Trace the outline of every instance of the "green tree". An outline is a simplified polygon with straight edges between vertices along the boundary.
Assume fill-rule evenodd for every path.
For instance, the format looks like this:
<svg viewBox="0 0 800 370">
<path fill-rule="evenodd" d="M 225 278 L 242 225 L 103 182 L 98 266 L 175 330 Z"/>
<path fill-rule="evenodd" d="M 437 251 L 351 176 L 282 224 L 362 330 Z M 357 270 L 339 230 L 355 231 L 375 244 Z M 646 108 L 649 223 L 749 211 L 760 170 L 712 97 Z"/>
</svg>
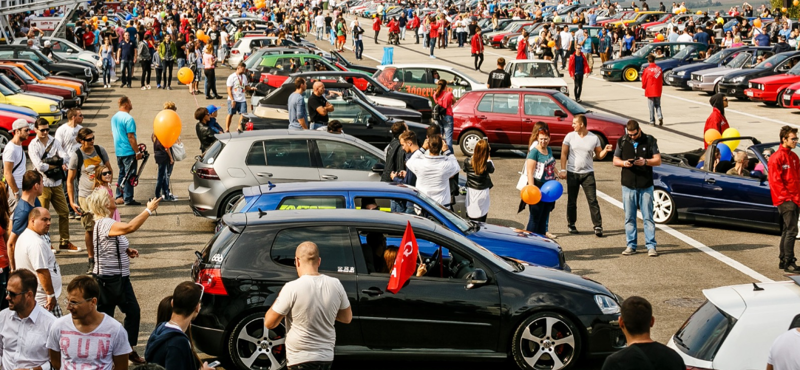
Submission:
<svg viewBox="0 0 800 370">
<path fill-rule="evenodd" d="M 787 9 L 788 17 L 797 19 L 800 15 L 800 6 L 794 6 L 791 0 L 789 5 L 790 5 Z M 771 7 L 774 9 L 781 9 L 783 6 L 783 0 L 770 0 Z"/>
</svg>

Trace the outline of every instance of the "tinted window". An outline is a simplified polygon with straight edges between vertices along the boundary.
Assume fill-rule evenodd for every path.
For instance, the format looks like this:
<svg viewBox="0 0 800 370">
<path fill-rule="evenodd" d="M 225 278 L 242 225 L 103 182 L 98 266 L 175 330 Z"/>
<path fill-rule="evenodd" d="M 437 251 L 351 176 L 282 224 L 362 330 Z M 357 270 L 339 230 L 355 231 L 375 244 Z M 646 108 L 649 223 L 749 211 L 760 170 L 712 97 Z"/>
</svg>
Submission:
<svg viewBox="0 0 800 370">
<path fill-rule="evenodd" d="M 404 69 L 402 73 L 403 77 L 402 78 L 405 83 L 434 83 L 431 81 L 429 81 L 429 77 L 426 69 Z"/>
<path fill-rule="evenodd" d="M 491 112 L 492 103 L 494 94 L 488 94 L 484 95 L 479 104 L 477 110 L 483 112 Z"/>
<path fill-rule="evenodd" d="M 335 209 L 346 208 L 346 205 L 344 197 L 338 196 L 318 196 L 312 197 L 310 196 L 306 197 L 300 196 L 298 197 L 288 197 L 282 200 L 278 208 L 280 210 L 314 209 Z"/>
<path fill-rule="evenodd" d="M 352 145 L 340 142 L 324 140 L 317 140 L 318 147 L 322 162 L 322 167 L 332 169 L 365 170 L 371 170 L 374 165 L 381 162 L 380 159 L 362 149 Z"/>
<path fill-rule="evenodd" d="M 489 112 L 507 114 L 517 114 L 519 110 L 518 108 L 519 96 L 518 94 L 488 94 L 483 97 L 478 106 L 478 110 L 484 112 Z"/>
<path fill-rule="evenodd" d="M 271 253 L 271 259 L 276 263 L 294 268 L 295 251 L 298 245 L 306 241 L 315 242 L 318 246 L 322 261 L 320 271 L 337 272 L 350 272 L 354 272 L 354 262 L 352 253 L 349 229 L 345 226 L 318 226 L 316 227 L 305 227 L 285 229 L 278 233 L 272 246 Z"/>
<path fill-rule="evenodd" d="M 0 51 L 0 58 L 5 59 L 13 59 L 13 51 L 9 50 L 3 50 L 5 51 Z"/>
<path fill-rule="evenodd" d="M 266 141 L 265 145 L 267 165 L 272 166 L 295 167 L 311 167 L 311 163 L 310 158 L 307 141 L 305 140 L 284 139 Z"/>
<path fill-rule="evenodd" d="M 206 164 L 213 164 L 216 158 L 224 147 L 225 145 L 221 141 L 217 141 L 212 144 L 212 146 L 206 150 L 202 157 L 200 161 Z"/>
<path fill-rule="evenodd" d="M 678 348 L 683 352 L 692 357 L 706 361 L 713 361 L 718 350 L 728 334 L 735 324 L 736 320 L 722 312 L 713 304 L 707 301 L 687 320 L 674 336 L 674 340 Z"/>
<path fill-rule="evenodd" d="M 226 254 L 229 249 L 237 239 L 239 235 L 231 231 L 228 227 L 223 227 L 218 233 L 214 235 L 203 250 L 203 261 L 207 263 L 222 262 L 221 258 Z"/>
<path fill-rule="evenodd" d="M 247 155 L 246 162 L 247 165 L 256 166 L 266 166 L 266 158 L 263 141 L 259 141 L 254 143 L 253 143 Z"/>
</svg>

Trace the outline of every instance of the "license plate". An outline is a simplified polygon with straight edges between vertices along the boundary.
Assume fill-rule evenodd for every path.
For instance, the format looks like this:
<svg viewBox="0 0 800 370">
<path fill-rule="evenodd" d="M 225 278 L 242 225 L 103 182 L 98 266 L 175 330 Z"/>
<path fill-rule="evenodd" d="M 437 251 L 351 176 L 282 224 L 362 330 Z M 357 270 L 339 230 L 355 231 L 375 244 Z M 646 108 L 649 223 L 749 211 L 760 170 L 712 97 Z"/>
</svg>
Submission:
<svg viewBox="0 0 800 370">
<path fill-rule="evenodd" d="M 675 81 L 674 80 L 673 77 L 668 77 L 668 81 L 671 82 Z"/>
<path fill-rule="evenodd" d="M 753 92 L 751 91 L 747 91 L 746 94 L 748 97 L 752 97 L 753 96 Z"/>
</svg>

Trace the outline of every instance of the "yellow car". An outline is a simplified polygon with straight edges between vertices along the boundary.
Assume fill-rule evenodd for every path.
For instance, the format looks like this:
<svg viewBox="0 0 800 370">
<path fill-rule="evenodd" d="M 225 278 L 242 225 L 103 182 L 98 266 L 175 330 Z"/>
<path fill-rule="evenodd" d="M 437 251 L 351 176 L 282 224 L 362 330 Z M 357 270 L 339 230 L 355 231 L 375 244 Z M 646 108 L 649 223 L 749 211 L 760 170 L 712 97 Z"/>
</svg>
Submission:
<svg viewBox="0 0 800 370">
<path fill-rule="evenodd" d="M 640 11 L 625 16 L 622 20 L 615 22 L 611 23 L 612 25 L 617 26 L 625 24 L 634 24 L 632 23 L 641 24 L 654 22 L 660 19 L 666 12 L 656 11 Z"/>
<path fill-rule="evenodd" d="M 46 119 L 50 125 L 54 125 L 58 123 L 62 120 L 63 116 L 61 109 L 61 102 L 57 102 L 53 100 L 41 97 L 20 93 L 15 93 L 4 86 L 0 84 L 0 103 L 8 104 L 16 106 L 28 108 L 36 112 L 42 118 Z"/>
</svg>

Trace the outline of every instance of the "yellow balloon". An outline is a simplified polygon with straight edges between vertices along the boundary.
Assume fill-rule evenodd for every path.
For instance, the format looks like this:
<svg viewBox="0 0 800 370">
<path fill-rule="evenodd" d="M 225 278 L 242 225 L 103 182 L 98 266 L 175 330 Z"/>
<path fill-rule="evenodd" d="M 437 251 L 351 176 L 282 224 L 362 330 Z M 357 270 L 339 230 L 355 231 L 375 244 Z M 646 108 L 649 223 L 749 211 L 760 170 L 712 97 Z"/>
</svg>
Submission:
<svg viewBox="0 0 800 370">
<path fill-rule="evenodd" d="M 781 9 L 783 13 L 786 13 L 787 12 L 787 8 L 785 7 L 784 7 Z"/>
<path fill-rule="evenodd" d="M 800 5 L 800 0 L 794 0 L 793 3 L 794 6 L 796 6 Z"/>
<path fill-rule="evenodd" d="M 697 15 L 701 15 L 704 13 L 701 11 L 697 11 L 696 15 L 697 13 Z"/>
<path fill-rule="evenodd" d="M 722 137 L 723 139 L 728 138 L 734 138 L 739 137 L 741 136 L 738 130 L 734 128 L 728 128 L 723 132 Z M 722 142 L 725 144 L 730 148 L 732 152 L 737 148 L 740 142 L 740 140 L 730 140 L 732 141 L 728 141 Z"/>
</svg>

